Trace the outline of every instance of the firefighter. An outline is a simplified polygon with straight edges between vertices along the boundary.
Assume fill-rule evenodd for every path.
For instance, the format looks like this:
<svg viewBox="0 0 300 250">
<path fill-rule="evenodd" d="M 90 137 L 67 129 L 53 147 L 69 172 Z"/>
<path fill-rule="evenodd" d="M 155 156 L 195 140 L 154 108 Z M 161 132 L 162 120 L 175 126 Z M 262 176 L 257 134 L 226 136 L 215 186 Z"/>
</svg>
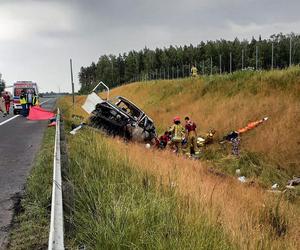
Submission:
<svg viewBox="0 0 300 250">
<path fill-rule="evenodd" d="M 20 99 L 20 103 L 22 107 L 22 111 L 21 112 L 22 116 L 26 117 L 28 115 L 27 106 L 27 96 L 24 90 L 21 91 Z"/>
<path fill-rule="evenodd" d="M 170 134 L 171 132 L 172 137 L 171 141 L 173 145 L 177 148 L 177 153 L 180 154 L 182 153 L 182 142 L 185 134 L 185 130 L 183 126 L 182 126 L 180 121 L 180 117 L 176 116 L 173 120 L 174 124 L 172 126 L 169 130 Z"/>
<path fill-rule="evenodd" d="M 197 139 L 196 124 L 192 121 L 191 121 L 189 117 L 185 117 L 185 121 L 186 123 L 185 128 L 186 132 L 187 144 L 187 149 L 189 154 L 195 154 L 195 155 L 199 154 L 199 151 L 197 145 Z"/>
</svg>

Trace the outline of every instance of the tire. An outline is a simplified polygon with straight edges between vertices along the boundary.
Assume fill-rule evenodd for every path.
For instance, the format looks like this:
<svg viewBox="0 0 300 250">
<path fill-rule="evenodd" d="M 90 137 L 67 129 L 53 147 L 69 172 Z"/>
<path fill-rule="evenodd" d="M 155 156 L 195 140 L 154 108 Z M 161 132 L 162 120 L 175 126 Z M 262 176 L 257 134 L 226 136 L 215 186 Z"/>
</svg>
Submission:
<svg viewBox="0 0 300 250">
<path fill-rule="evenodd" d="M 14 116 L 15 115 L 19 114 L 18 113 L 18 112 L 15 108 L 13 111 Z"/>
</svg>

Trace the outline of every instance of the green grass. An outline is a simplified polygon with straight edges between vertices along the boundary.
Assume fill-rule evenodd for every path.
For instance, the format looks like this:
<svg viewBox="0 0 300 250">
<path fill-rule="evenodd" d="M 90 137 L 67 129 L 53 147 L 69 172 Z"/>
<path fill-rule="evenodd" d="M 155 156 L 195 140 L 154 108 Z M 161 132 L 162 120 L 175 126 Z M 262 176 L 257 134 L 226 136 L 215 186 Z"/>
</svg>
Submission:
<svg viewBox="0 0 300 250">
<path fill-rule="evenodd" d="M 267 189 L 271 189 L 271 186 L 277 183 L 279 186 L 278 190 L 285 191 L 282 196 L 287 200 L 291 202 L 295 202 L 299 203 L 300 191 L 300 187 L 295 187 L 295 189 L 285 190 L 287 183 L 292 177 L 297 175 L 297 174 L 292 167 L 290 170 L 281 168 L 277 163 L 273 161 L 268 157 L 260 153 L 242 150 L 239 157 L 231 156 L 229 150 L 230 146 L 226 148 L 225 146 L 221 147 L 217 147 L 207 148 L 202 152 L 201 159 L 209 161 L 211 165 L 215 168 L 224 173 L 237 177 L 236 170 L 240 168 L 240 175 L 245 176 L 248 182 L 252 182 L 253 181 L 258 184 L 262 187 Z"/>
<path fill-rule="evenodd" d="M 265 188 L 269 188 L 276 183 L 280 185 L 280 189 L 285 189 L 287 182 L 291 177 L 293 173 L 287 173 L 286 169 L 282 169 L 273 162 L 268 158 L 259 153 L 242 150 L 239 157 L 233 157 L 229 151 L 230 145 L 228 145 L 227 148 L 222 148 L 214 147 L 205 149 L 201 155 L 201 159 L 210 161 L 214 166 L 216 168 L 221 171 L 230 175 L 236 175 L 236 170 L 240 169 L 241 173 L 240 175 L 244 176 L 250 180 L 255 180 L 259 184 Z"/>
<path fill-rule="evenodd" d="M 292 89 L 297 85 L 299 85 L 300 79 L 300 68 L 296 66 L 287 69 L 270 71 L 262 71 L 258 72 L 254 71 L 237 71 L 231 74 L 216 75 L 210 76 L 206 76 L 203 78 L 205 83 L 204 87 L 201 92 L 202 96 L 209 93 L 213 93 L 218 92 L 228 96 L 228 97 L 233 96 L 241 92 L 247 92 L 253 95 L 263 92 L 267 92 L 270 90 L 275 89 L 283 91 L 288 91 Z M 294 96 L 299 96 L 299 93 L 294 92 Z"/>
<path fill-rule="evenodd" d="M 14 219 L 14 225 L 12 230 L 8 249 L 12 250 L 45 249 L 47 248 L 49 231 L 50 217 L 51 193 L 52 187 L 52 169 L 55 129 L 53 127 L 47 129 L 44 136 L 42 146 L 35 161 L 35 163 L 31 173 L 27 181 L 25 195 L 20 204 L 20 212 Z"/>
<path fill-rule="evenodd" d="M 75 191 L 73 219 L 69 220 L 74 222 L 74 231 L 68 244 L 73 248 L 79 245 L 83 245 L 90 249 L 233 249 L 221 226 L 210 224 L 205 214 L 194 214 L 185 199 L 176 194 L 175 188 L 162 186 L 155 178 L 144 172 L 139 172 L 131 167 L 126 155 L 121 155 L 107 144 L 105 137 L 88 129 L 69 139 L 70 165 L 70 173 L 69 177 Z"/>
</svg>

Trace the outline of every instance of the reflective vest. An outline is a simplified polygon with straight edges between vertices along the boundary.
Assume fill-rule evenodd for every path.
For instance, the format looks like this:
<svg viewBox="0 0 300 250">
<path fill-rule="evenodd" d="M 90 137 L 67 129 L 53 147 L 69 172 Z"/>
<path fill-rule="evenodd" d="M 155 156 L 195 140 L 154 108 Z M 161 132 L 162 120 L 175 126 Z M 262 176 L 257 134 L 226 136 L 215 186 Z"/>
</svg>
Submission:
<svg viewBox="0 0 300 250">
<path fill-rule="evenodd" d="M 35 96 L 37 95 L 33 96 L 32 103 L 34 106 L 37 105 L 39 105 L 39 100 L 37 96 Z"/>
<path fill-rule="evenodd" d="M 185 133 L 185 130 L 181 124 L 174 124 L 170 129 L 169 131 L 172 133 L 172 141 L 178 142 L 182 141 L 183 137 Z"/>
<path fill-rule="evenodd" d="M 196 67 L 192 67 L 191 70 L 192 76 L 197 76 L 198 75 L 198 71 Z"/>
<path fill-rule="evenodd" d="M 26 96 L 22 95 L 20 97 L 20 104 L 22 105 L 23 104 L 27 104 L 27 101 Z"/>
</svg>

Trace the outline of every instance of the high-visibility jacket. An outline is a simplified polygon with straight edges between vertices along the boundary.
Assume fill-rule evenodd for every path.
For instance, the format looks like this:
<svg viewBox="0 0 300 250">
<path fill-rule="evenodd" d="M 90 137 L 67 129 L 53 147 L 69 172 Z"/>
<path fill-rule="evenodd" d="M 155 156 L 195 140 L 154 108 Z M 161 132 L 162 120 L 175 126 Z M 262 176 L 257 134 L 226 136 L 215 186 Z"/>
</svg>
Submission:
<svg viewBox="0 0 300 250">
<path fill-rule="evenodd" d="M 20 98 L 20 104 L 22 105 L 23 104 L 27 104 L 27 100 L 26 95 L 21 95 Z"/>
<path fill-rule="evenodd" d="M 192 77 L 193 76 L 197 76 L 198 75 L 198 71 L 196 67 L 192 67 L 191 70 Z"/>
<path fill-rule="evenodd" d="M 180 124 L 173 124 L 173 125 L 170 129 L 169 131 L 172 133 L 172 141 L 178 141 L 178 142 L 182 141 L 184 134 L 185 136 L 185 131 L 184 127 Z"/>
<path fill-rule="evenodd" d="M 34 95 L 32 101 L 32 103 L 35 107 L 35 105 L 39 105 L 39 101 L 38 96 Z"/>
</svg>

